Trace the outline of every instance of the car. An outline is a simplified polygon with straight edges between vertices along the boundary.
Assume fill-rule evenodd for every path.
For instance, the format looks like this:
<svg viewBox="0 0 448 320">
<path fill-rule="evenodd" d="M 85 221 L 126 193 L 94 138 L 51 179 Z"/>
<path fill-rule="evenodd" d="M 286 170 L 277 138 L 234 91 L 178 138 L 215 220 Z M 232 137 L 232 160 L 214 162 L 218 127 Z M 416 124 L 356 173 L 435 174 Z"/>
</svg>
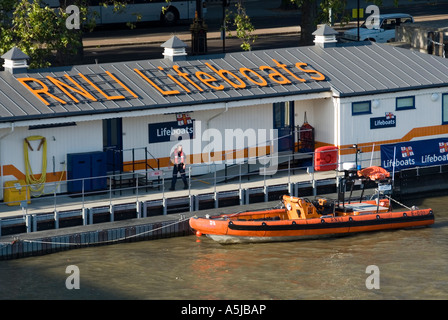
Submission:
<svg viewBox="0 0 448 320">
<path fill-rule="evenodd" d="M 399 13 L 397 14 L 387 14 L 379 15 L 379 28 L 372 25 L 369 28 L 365 21 L 360 27 L 359 34 L 359 41 L 369 41 L 381 43 L 392 42 L 395 38 L 395 27 L 400 25 L 404 23 L 413 23 L 414 21 L 413 17 L 408 14 Z M 353 28 L 344 32 L 342 37 L 342 41 L 346 42 L 351 41 L 358 41 L 358 28 Z"/>
</svg>

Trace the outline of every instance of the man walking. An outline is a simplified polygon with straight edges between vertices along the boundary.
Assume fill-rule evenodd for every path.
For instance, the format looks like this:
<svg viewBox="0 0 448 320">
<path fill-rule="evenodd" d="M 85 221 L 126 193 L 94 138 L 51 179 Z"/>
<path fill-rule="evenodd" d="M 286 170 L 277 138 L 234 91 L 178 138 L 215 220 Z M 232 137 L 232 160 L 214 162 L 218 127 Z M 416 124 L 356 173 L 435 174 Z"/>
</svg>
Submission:
<svg viewBox="0 0 448 320">
<path fill-rule="evenodd" d="M 178 145 L 171 157 L 171 160 L 174 166 L 173 169 L 173 173 L 170 190 L 172 191 L 175 190 L 175 186 L 177 179 L 177 177 L 178 171 L 181 175 L 181 177 L 184 184 L 184 189 L 188 189 L 188 185 L 185 173 L 186 163 L 186 158 L 185 154 L 182 149 L 182 145 Z"/>
</svg>

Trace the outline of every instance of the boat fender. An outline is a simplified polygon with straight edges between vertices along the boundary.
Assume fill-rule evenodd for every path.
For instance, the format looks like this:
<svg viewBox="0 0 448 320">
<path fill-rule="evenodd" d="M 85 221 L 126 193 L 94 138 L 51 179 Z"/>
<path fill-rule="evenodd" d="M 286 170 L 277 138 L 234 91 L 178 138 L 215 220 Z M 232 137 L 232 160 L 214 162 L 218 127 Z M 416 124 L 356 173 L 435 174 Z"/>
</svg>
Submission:
<svg viewBox="0 0 448 320">
<path fill-rule="evenodd" d="M 433 211 L 431 209 L 429 212 L 429 215 L 432 215 L 433 213 Z"/>
<path fill-rule="evenodd" d="M 325 223 L 325 220 L 323 219 L 321 219 L 321 223 Z"/>
<path fill-rule="evenodd" d="M 380 216 L 378 215 L 376 215 L 376 219 L 379 220 L 380 218 Z"/>
<path fill-rule="evenodd" d="M 296 222 L 294 221 L 292 221 L 292 225 L 296 225 Z"/>
<path fill-rule="evenodd" d="M 227 224 L 232 225 L 234 224 L 233 221 L 228 221 L 230 222 Z"/>
<path fill-rule="evenodd" d="M 349 220 L 350 222 L 354 220 L 353 219 L 352 217 L 349 217 Z"/>
<path fill-rule="evenodd" d="M 407 215 L 405 211 L 403 214 L 403 217 L 407 217 Z"/>
<path fill-rule="evenodd" d="M 264 222 L 262 222 L 262 226 L 266 226 L 267 224 Z"/>
</svg>

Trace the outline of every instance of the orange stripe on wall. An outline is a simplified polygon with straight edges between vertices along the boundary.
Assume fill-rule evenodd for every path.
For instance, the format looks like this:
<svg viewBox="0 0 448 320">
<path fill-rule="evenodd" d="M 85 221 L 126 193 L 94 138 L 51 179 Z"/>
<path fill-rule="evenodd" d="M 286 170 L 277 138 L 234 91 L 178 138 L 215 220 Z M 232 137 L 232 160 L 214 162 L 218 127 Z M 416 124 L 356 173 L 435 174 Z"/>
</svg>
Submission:
<svg viewBox="0 0 448 320">
<path fill-rule="evenodd" d="M 19 170 L 15 167 L 16 166 L 10 164 L 11 165 L 4 165 L 3 168 L 3 176 L 9 176 L 7 175 L 13 176 L 18 180 L 26 180 L 26 175 Z M 66 172 L 55 172 L 53 173 L 47 173 L 46 178 L 46 182 L 56 182 L 60 180 L 65 180 L 66 180 Z M 41 174 L 35 174 L 34 177 L 39 179 L 40 175 Z M 61 178 L 61 173 L 62 175 L 62 179 Z"/>
<path fill-rule="evenodd" d="M 409 141 L 417 137 L 423 137 L 444 134 L 448 134 L 448 125 L 437 125 L 439 126 L 420 127 L 411 129 L 409 132 L 400 139 L 395 139 L 364 143 L 358 144 L 358 148 L 360 148 L 362 152 L 371 152 L 373 143 L 375 144 L 374 151 L 380 151 L 381 145 L 386 144 L 396 143 Z M 355 149 L 350 145 L 339 145 L 340 155 L 355 154 Z"/>
</svg>

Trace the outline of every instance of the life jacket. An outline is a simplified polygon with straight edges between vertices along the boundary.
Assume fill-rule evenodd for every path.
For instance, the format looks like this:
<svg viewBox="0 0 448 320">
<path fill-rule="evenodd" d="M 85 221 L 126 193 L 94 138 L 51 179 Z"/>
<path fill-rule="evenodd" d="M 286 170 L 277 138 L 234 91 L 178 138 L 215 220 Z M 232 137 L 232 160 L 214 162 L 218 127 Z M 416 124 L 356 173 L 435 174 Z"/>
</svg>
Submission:
<svg viewBox="0 0 448 320">
<path fill-rule="evenodd" d="M 176 151 L 175 154 L 174 160 L 175 164 L 179 164 L 179 152 Z M 184 154 L 182 150 L 180 153 L 180 163 L 184 163 L 185 159 L 184 158 Z"/>
</svg>

